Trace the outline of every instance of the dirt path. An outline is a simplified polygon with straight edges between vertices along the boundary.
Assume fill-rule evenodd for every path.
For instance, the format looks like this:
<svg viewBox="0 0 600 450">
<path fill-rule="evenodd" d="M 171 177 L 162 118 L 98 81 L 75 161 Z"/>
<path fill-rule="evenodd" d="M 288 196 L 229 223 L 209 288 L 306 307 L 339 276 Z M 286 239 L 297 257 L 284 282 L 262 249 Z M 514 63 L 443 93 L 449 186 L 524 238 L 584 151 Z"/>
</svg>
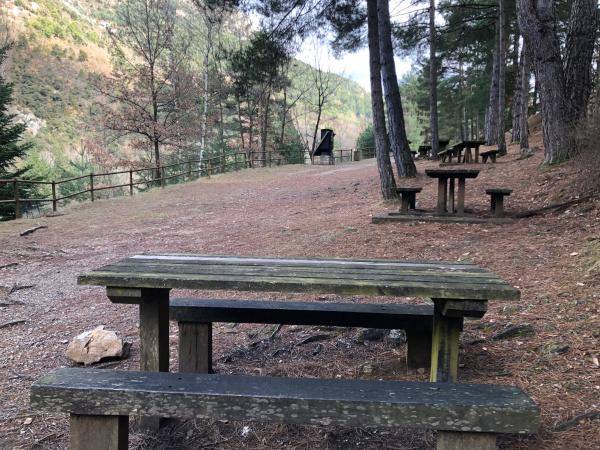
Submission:
<svg viewBox="0 0 600 450">
<path fill-rule="evenodd" d="M 506 225 L 410 224 L 371 224 L 370 215 L 398 207 L 381 202 L 374 160 L 333 167 L 290 166 L 228 174 L 134 196 L 72 206 L 60 216 L 0 223 L 0 285 L 26 287 L 8 295 L 0 290 L 0 318 L 0 323 L 24 318 L 26 322 L 0 329 L 0 448 L 64 448 L 68 441 L 67 421 L 62 415 L 38 415 L 28 407 L 28 389 L 32 381 L 54 367 L 70 365 L 63 353 L 70 338 L 101 323 L 133 343 L 132 356 L 118 367 L 133 370 L 138 366 L 137 315 L 134 307 L 109 304 L 101 288 L 76 286 L 75 275 L 137 252 L 164 251 L 267 256 L 316 256 L 446 260 L 468 259 L 497 273 L 522 290 L 521 303 L 491 302 L 490 311 L 483 320 L 467 322 L 461 343 L 460 381 L 515 384 L 524 388 L 541 405 L 543 428 L 538 437 L 523 439 L 503 438 L 501 444 L 509 448 L 599 448 L 600 440 L 599 421 L 586 421 L 561 432 L 553 431 L 556 424 L 586 411 L 600 410 L 600 370 L 598 366 L 600 326 L 596 272 L 587 272 L 599 233 L 598 208 L 592 203 Z M 273 342 L 249 346 L 270 332 L 268 326 L 215 326 L 215 365 L 219 372 L 322 377 L 427 379 L 427 373 L 408 373 L 402 359 L 405 349 L 385 342 L 358 344 L 353 338 L 357 330 L 326 330 L 332 337 L 318 346 L 297 347 L 292 344 L 316 331 L 310 327 L 285 327 Z M 132 432 L 133 448 L 198 448 L 200 440 L 215 448 L 432 448 L 432 433 L 379 430 L 342 430 L 323 427 L 287 427 L 250 424 L 250 433 L 243 432 L 241 424 L 218 422 L 207 427 L 200 423 L 184 425 L 156 438 Z M 485 165 L 477 180 L 467 182 L 467 208 L 488 209 L 486 187 L 512 187 L 515 194 L 508 199 L 508 210 L 528 209 L 559 201 L 569 194 L 573 175 L 568 167 L 558 167 L 549 172 L 539 172 L 540 154 L 520 162 L 513 153 L 493 165 Z M 510 323 L 532 323 L 535 335 L 493 342 L 490 337 Z M 420 208 L 434 208 L 436 188 L 423 174 L 412 183 L 425 186 L 418 198 Z M 23 238 L 18 233 L 37 224 L 49 226 Z M 569 345 L 565 353 L 551 353 L 552 345 Z M 299 298 L 303 296 L 262 294 L 271 298 Z M 420 172 L 436 163 L 418 162 Z M 176 336 L 174 328 L 170 342 L 175 350 Z M 390 301 L 390 299 L 351 299 L 364 301 Z M 172 351 L 172 368 L 176 363 L 176 351 Z M 229 294 L 243 299 L 246 293 Z"/>
</svg>

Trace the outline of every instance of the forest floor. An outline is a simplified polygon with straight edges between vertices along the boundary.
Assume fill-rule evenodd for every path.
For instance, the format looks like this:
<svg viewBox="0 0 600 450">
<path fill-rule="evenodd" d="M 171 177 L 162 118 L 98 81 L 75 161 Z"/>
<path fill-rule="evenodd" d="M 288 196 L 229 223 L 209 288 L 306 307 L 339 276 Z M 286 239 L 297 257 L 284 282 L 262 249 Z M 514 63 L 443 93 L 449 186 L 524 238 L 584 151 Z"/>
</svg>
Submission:
<svg viewBox="0 0 600 450">
<path fill-rule="evenodd" d="M 132 196 L 75 205 L 62 209 L 57 216 L 0 223 L 0 285 L 0 339 L 0 449 L 55 449 L 68 447 L 68 420 L 64 414 L 41 414 L 29 408 L 28 393 L 31 383 L 54 368 L 71 365 L 64 354 L 69 341 L 77 334 L 103 324 L 133 344 L 130 357 L 112 368 L 135 370 L 139 363 L 138 318 L 135 306 L 110 304 L 103 288 L 76 286 L 76 275 L 139 252 L 186 252 L 234 255 L 378 258 L 472 261 L 494 272 L 522 291 L 520 302 L 492 301 L 484 319 L 467 321 L 461 339 L 459 381 L 519 385 L 541 406 L 542 428 L 536 436 L 500 438 L 500 447 L 516 449 L 600 449 L 600 419 L 566 422 L 583 413 L 600 411 L 600 314 L 597 264 L 600 259 L 600 202 L 591 201 L 502 225 L 419 223 L 371 224 L 371 215 L 396 209 L 398 205 L 381 201 L 375 160 L 334 166 L 288 166 L 226 174 Z M 354 338 L 359 330 L 285 326 L 272 340 L 267 339 L 273 326 L 217 324 L 214 328 L 214 364 L 217 372 L 302 377 L 428 380 L 428 371 L 408 371 L 404 362 L 405 346 L 395 346 L 387 340 L 360 343 Z M 308 449 L 429 449 L 435 444 L 433 432 L 380 429 L 350 429 L 195 421 L 172 426 L 158 435 L 145 435 L 133 427 L 130 438 L 131 448 Z M 542 152 L 520 161 L 515 147 L 495 164 L 477 165 L 482 171 L 477 179 L 467 181 L 467 207 L 482 211 L 488 209 L 487 187 L 510 187 L 515 191 L 506 203 L 511 212 L 533 209 L 573 198 L 577 170 L 568 165 L 541 170 Z M 438 166 L 432 161 L 418 161 L 419 178 L 411 183 L 425 187 L 418 197 L 419 208 L 434 209 L 437 192 L 435 182 L 424 175 L 425 168 Z M 510 324 L 531 323 L 534 334 L 503 340 L 491 340 L 492 335 Z M 242 298 L 300 299 L 306 296 L 271 293 L 204 292 L 209 295 Z M 171 369 L 177 367 L 176 326 L 171 325 Z M 321 342 L 300 346 L 296 343 L 316 333 L 330 335 Z M 351 297 L 347 301 L 384 302 L 398 299 Z M 49 227 L 21 237 L 20 231 L 42 224 Z M 333 300 L 335 296 L 312 297 L 312 301 Z M 1 324 L 14 320 L 25 320 L 2 328 Z"/>
</svg>

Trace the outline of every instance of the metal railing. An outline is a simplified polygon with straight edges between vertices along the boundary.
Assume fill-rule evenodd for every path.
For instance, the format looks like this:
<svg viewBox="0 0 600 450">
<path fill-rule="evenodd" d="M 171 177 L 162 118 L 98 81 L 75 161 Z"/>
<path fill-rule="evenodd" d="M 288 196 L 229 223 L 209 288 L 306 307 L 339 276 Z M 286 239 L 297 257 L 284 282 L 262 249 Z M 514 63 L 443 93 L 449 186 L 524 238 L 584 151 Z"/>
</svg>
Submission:
<svg viewBox="0 0 600 450">
<path fill-rule="evenodd" d="M 277 166 L 296 162 L 302 164 L 310 161 L 309 153 L 305 151 L 293 152 L 286 154 L 270 151 L 251 151 L 220 155 L 208 158 L 189 160 L 165 165 L 99 173 L 91 173 L 59 180 L 47 181 L 16 179 L 0 180 L 0 187 L 8 184 L 12 185 L 12 198 L 0 200 L 0 204 L 14 204 L 14 218 L 21 218 L 25 205 L 38 204 L 51 204 L 53 213 L 57 211 L 59 203 L 89 194 L 89 200 L 93 202 L 98 198 L 98 193 L 103 191 L 121 189 L 123 194 L 134 195 L 135 188 L 144 185 L 149 188 L 159 185 L 164 188 L 170 180 L 189 181 L 195 178 L 249 168 Z M 339 163 L 372 157 L 368 149 L 363 149 L 357 158 L 355 149 L 334 149 L 334 161 Z M 41 198 L 21 198 L 21 188 L 26 186 L 46 186 L 47 195 Z M 116 184 L 108 183 L 102 180 L 111 176 L 120 176 Z M 72 189 L 60 189 L 64 186 Z"/>
</svg>

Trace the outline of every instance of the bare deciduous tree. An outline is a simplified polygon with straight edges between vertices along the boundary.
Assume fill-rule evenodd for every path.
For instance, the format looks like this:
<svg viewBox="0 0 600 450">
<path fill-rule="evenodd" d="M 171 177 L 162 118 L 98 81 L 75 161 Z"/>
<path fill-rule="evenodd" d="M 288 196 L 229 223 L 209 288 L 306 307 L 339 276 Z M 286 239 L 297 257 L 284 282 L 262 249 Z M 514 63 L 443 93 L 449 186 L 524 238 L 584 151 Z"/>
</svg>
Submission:
<svg viewBox="0 0 600 450">
<path fill-rule="evenodd" d="M 127 0 L 118 7 L 116 27 L 108 32 L 112 42 L 114 69 L 108 80 L 98 82 L 96 86 L 105 98 L 101 104 L 104 114 L 104 126 L 119 136 L 136 136 L 149 146 L 156 170 L 156 177 L 160 177 L 162 146 L 180 146 L 182 136 L 189 136 L 187 116 L 194 112 L 193 98 L 194 82 L 188 67 L 188 52 L 190 41 L 176 37 L 176 22 L 175 5 L 172 0 Z"/>
</svg>

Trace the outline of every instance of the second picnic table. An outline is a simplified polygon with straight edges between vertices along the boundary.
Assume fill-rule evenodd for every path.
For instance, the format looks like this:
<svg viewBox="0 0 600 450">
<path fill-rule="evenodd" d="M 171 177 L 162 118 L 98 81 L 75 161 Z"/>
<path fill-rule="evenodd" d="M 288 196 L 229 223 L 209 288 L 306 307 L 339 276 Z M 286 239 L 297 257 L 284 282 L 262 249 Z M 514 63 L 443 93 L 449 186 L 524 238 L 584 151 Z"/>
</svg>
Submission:
<svg viewBox="0 0 600 450">
<path fill-rule="evenodd" d="M 78 284 L 105 286 L 108 298 L 115 303 L 139 304 L 140 318 L 140 370 L 169 371 L 169 291 L 175 288 L 185 289 L 294 292 L 309 294 L 322 294 L 417 297 L 430 298 L 434 304 L 431 362 L 431 381 L 455 381 L 457 376 L 459 337 L 464 317 L 482 317 L 486 310 L 488 299 L 516 300 L 520 295 L 519 291 L 494 274 L 473 264 L 461 262 L 415 262 L 394 260 L 236 257 L 175 254 L 141 254 L 127 258 L 78 277 Z"/>
<path fill-rule="evenodd" d="M 473 169 L 428 169 L 425 171 L 427 176 L 438 179 L 438 192 L 436 214 L 455 213 L 459 215 L 464 214 L 465 188 L 465 180 L 468 178 L 475 178 L 479 175 L 479 170 Z M 455 180 L 458 180 L 458 194 L 455 203 Z"/>
</svg>

